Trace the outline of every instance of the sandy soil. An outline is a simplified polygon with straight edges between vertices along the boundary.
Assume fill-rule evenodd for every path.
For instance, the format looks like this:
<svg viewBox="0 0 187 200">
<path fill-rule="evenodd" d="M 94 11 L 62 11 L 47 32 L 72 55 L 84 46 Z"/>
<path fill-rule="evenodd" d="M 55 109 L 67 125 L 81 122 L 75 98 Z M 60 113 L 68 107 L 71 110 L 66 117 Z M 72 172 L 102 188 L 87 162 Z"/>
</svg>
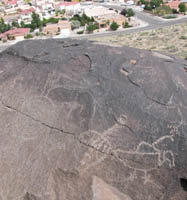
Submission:
<svg viewBox="0 0 187 200">
<path fill-rule="evenodd" d="M 122 46 L 124 45 L 138 48 L 158 51 L 176 55 L 182 58 L 187 58 L 187 22 L 182 24 L 172 26 L 165 28 L 154 30 L 147 31 L 131 34 L 125 34 L 109 37 L 91 39 L 93 40 L 100 43 L 108 44 L 118 46 Z"/>
</svg>

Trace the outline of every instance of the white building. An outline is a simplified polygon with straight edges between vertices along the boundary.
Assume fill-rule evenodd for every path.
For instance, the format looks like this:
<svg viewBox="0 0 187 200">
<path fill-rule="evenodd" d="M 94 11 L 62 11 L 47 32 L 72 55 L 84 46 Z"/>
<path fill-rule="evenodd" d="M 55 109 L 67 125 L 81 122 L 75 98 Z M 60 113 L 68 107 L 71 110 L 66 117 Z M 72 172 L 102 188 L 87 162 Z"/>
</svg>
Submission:
<svg viewBox="0 0 187 200">
<path fill-rule="evenodd" d="M 101 6 L 97 6 L 97 7 L 94 6 L 90 8 L 85 8 L 84 13 L 86 15 L 89 17 L 97 17 L 107 15 L 117 14 L 116 13 L 114 10 L 110 10 L 107 8 Z"/>
<path fill-rule="evenodd" d="M 68 13 L 74 14 L 73 15 L 78 13 L 80 11 L 81 7 L 80 3 L 78 2 L 60 2 L 62 3 L 57 3 L 59 4 L 55 5 L 55 9 L 58 10 L 64 10 Z"/>
</svg>

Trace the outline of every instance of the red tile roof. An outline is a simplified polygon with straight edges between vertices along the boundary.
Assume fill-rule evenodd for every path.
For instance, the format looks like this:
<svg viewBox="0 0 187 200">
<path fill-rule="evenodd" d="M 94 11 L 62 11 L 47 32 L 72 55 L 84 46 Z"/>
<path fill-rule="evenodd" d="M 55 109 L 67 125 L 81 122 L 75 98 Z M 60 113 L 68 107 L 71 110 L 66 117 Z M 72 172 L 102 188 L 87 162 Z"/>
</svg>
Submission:
<svg viewBox="0 0 187 200">
<path fill-rule="evenodd" d="M 30 28 L 19 28 L 11 30 L 5 32 L 1 34 L 0 33 L 0 37 L 5 37 L 7 35 L 22 36 L 23 36 L 30 32 Z"/>
<path fill-rule="evenodd" d="M 69 6 L 79 4 L 79 2 L 62 2 L 57 5 L 59 6 L 66 6 L 64 7 Z"/>
<path fill-rule="evenodd" d="M 19 0 L 12 0 L 7 2 L 9 3 L 7 4 L 12 5 L 16 5 L 18 1 Z"/>
<path fill-rule="evenodd" d="M 169 2 L 165 5 L 167 5 L 171 8 L 174 9 L 178 9 L 179 3 L 180 5 L 180 0 L 177 0 Z"/>
<path fill-rule="evenodd" d="M 29 8 L 31 9 L 22 10 L 20 13 L 21 15 L 28 14 L 34 12 L 34 8 Z"/>
</svg>

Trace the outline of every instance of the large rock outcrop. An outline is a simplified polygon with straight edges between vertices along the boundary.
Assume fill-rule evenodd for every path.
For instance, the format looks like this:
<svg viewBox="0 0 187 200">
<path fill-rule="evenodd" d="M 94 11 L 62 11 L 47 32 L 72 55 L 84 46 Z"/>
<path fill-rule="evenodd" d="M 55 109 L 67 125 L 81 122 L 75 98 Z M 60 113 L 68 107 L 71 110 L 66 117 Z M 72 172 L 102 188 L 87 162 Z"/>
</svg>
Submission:
<svg viewBox="0 0 187 200">
<path fill-rule="evenodd" d="M 157 53 L 125 47 L 112 47 L 94 44 L 87 41 L 63 40 L 37 40 L 18 43 L 0 54 L 0 170 L 0 200 L 186 200 L 187 196 L 187 74 L 184 70 L 186 63 L 182 60 Z"/>
</svg>

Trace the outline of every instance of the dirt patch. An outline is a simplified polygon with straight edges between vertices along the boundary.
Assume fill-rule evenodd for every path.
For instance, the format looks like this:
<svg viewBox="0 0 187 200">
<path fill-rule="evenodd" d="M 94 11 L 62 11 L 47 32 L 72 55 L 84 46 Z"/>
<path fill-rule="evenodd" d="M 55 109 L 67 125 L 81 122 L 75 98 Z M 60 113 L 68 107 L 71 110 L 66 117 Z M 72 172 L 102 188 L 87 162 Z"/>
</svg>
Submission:
<svg viewBox="0 0 187 200">
<path fill-rule="evenodd" d="M 108 44 L 118 46 L 127 46 L 134 47 L 142 49 L 146 49 L 151 50 L 160 51 L 164 53 L 168 53 L 179 56 L 179 57 L 183 58 L 187 58 L 187 47 L 186 43 L 187 33 L 187 23 L 182 23 L 184 24 L 174 25 L 166 28 L 162 28 L 157 30 L 153 30 L 136 33 L 130 34 L 122 34 L 120 35 L 101 38 L 98 38 L 92 39 L 99 43 L 101 42 L 105 44 Z"/>
</svg>

